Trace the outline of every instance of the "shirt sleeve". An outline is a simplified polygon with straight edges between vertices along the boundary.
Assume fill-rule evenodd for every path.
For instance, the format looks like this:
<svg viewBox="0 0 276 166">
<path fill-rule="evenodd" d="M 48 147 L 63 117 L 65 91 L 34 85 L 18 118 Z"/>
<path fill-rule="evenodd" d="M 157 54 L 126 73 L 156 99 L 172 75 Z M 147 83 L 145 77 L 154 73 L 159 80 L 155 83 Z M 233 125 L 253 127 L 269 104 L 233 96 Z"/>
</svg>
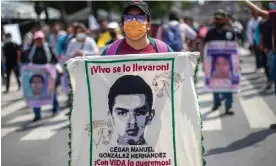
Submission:
<svg viewBox="0 0 276 166">
<path fill-rule="evenodd" d="M 72 39 L 69 43 L 69 44 L 66 51 L 65 55 L 71 57 L 75 54 L 74 45 L 74 43 Z"/>
<path fill-rule="evenodd" d="M 210 30 L 208 30 L 208 31 L 205 38 L 204 39 L 203 43 L 205 44 L 206 43 L 210 40 Z"/>
<path fill-rule="evenodd" d="M 94 39 L 92 37 L 91 40 L 91 44 L 93 45 L 91 45 L 94 53 L 99 54 L 99 48 L 98 48 L 96 43 Z"/>
<path fill-rule="evenodd" d="M 247 31 L 246 29 L 247 39 L 250 45 L 253 45 L 253 37 L 252 30 L 253 26 L 252 28 L 253 25 L 251 20 L 250 19 L 247 25 Z"/>
<path fill-rule="evenodd" d="M 195 40 L 197 36 L 197 34 L 190 26 L 186 25 L 185 26 L 184 32 L 186 37 L 191 40 Z"/>
<path fill-rule="evenodd" d="M 65 36 L 64 36 L 60 37 L 60 39 L 58 41 L 57 48 L 57 52 L 58 56 L 60 56 L 63 50 L 62 49 L 62 44 L 65 39 Z"/>
<path fill-rule="evenodd" d="M 52 56 L 51 59 L 51 63 L 54 64 L 58 63 L 58 59 L 56 55 L 52 50 L 51 48 L 49 49 Z"/>
</svg>

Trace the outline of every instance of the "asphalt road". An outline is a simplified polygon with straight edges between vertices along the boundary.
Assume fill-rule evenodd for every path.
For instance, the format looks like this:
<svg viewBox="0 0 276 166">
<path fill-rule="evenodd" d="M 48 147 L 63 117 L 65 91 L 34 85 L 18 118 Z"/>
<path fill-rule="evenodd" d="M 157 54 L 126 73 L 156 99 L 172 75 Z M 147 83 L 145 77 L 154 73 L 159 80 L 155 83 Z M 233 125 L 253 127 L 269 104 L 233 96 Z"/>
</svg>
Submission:
<svg viewBox="0 0 276 166">
<path fill-rule="evenodd" d="M 230 116 L 224 116 L 224 106 L 221 107 L 219 111 L 211 112 L 212 104 L 212 94 L 202 92 L 201 89 L 203 85 L 203 77 L 201 71 L 198 76 L 198 82 L 196 86 L 200 102 L 200 106 L 203 117 L 203 124 L 204 143 L 206 151 L 205 157 L 208 166 L 275 166 L 276 160 L 276 131 L 267 129 L 271 123 L 276 123 L 276 98 L 273 91 L 275 89 L 265 90 L 266 80 L 264 73 L 256 73 L 253 56 L 241 56 L 242 62 L 242 73 L 241 92 L 235 95 L 233 109 L 236 115 Z M 67 165 L 68 157 L 68 117 L 64 115 L 70 110 L 65 106 L 67 97 L 61 92 L 59 94 L 59 99 L 61 106 L 61 113 L 56 117 L 51 119 L 51 106 L 44 107 L 42 112 L 43 120 L 35 123 L 30 123 L 33 117 L 32 110 L 27 107 L 22 97 L 22 92 L 16 92 L 17 87 L 13 78 L 11 89 L 9 94 L 2 94 L 1 103 L 1 120 L 2 166 L 63 166 Z M 3 85 L 2 91 L 6 90 Z"/>
</svg>

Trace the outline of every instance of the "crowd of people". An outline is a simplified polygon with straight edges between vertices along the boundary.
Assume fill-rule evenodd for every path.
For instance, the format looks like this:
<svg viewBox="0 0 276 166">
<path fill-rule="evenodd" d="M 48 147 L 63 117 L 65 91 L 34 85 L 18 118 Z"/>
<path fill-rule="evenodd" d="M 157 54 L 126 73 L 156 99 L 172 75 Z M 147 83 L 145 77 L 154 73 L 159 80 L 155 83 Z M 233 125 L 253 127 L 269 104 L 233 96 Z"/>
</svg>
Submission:
<svg viewBox="0 0 276 166">
<path fill-rule="evenodd" d="M 212 26 L 201 24 L 197 24 L 190 18 L 182 18 L 178 14 L 173 12 L 169 15 L 168 20 L 161 23 L 153 37 L 148 35 L 151 28 L 151 13 L 150 9 L 146 3 L 141 1 L 130 1 L 124 8 L 121 23 L 113 22 L 108 22 L 108 20 L 100 20 L 100 29 L 96 35 L 82 23 L 74 23 L 67 26 L 63 31 L 60 23 L 54 23 L 51 28 L 51 33 L 47 28 L 33 29 L 26 34 L 22 45 L 20 46 L 11 41 L 11 34 L 4 34 L 2 47 L 2 66 L 5 72 L 2 76 L 6 81 L 6 93 L 9 93 L 10 77 L 11 71 L 14 71 L 17 78 L 18 86 L 20 90 L 20 66 L 27 63 L 40 64 L 46 64 L 50 63 L 55 64 L 59 63 L 59 58 L 65 56 L 73 58 L 79 56 L 138 54 L 156 53 L 163 52 L 198 51 L 202 52 L 204 44 L 210 41 L 237 41 L 241 46 L 245 41 L 245 35 L 250 46 L 250 50 L 256 56 L 256 71 L 264 67 L 267 78 L 267 89 L 271 88 L 276 79 L 276 65 L 274 60 L 276 48 L 275 44 L 276 38 L 275 6 L 276 2 L 270 2 L 268 7 L 261 9 L 247 0 L 244 4 L 252 11 L 252 19 L 249 20 L 245 29 L 242 24 L 231 15 L 222 9 L 215 11 Z M 213 111 L 217 110 L 220 106 L 223 99 L 225 99 L 225 111 L 227 115 L 233 115 L 234 113 L 232 109 L 233 99 L 232 93 L 214 93 L 214 102 Z M 55 92 L 53 104 L 53 117 L 57 114 L 60 109 Z M 34 121 L 41 120 L 40 108 L 33 108 L 35 116 Z M 276 128 L 274 124 L 270 128 Z M 61 70 L 59 75 L 64 74 Z"/>
</svg>

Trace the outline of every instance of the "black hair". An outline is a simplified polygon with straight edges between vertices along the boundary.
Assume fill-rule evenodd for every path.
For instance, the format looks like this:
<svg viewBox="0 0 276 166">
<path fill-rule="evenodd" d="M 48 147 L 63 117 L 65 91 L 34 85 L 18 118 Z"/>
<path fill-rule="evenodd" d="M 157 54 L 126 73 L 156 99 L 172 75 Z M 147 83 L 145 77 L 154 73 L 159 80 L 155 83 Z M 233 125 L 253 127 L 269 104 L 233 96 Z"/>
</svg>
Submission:
<svg viewBox="0 0 276 166">
<path fill-rule="evenodd" d="M 86 26 L 84 24 L 80 23 L 79 23 L 75 25 L 74 30 L 75 35 L 78 29 L 80 29 L 84 32 L 88 31 L 87 30 Z"/>
<path fill-rule="evenodd" d="M 170 13 L 169 17 L 169 21 L 180 21 L 180 19 L 176 13 Z"/>
<path fill-rule="evenodd" d="M 45 80 L 43 76 L 39 74 L 34 74 L 36 75 L 32 75 L 31 79 L 30 77 L 30 83 L 29 81 L 30 85 L 35 77 L 37 78 L 40 78 L 42 81 L 44 85 L 45 81 Z"/>
<path fill-rule="evenodd" d="M 116 38 L 117 34 L 115 29 L 111 29 L 110 32 L 111 37 L 112 39 Z"/>
<path fill-rule="evenodd" d="M 53 27 L 57 25 L 61 26 L 61 23 L 57 21 L 53 23 L 52 24 L 51 26 Z"/>
<path fill-rule="evenodd" d="M 115 81 L 115 82 L 111 87 L 108 96 L 109 113 L 113 114 L 112 113 L 112 109 L 114 105 L 115 98 L 119 95 L 124 95 L 139 94 L 143 94 L 146 96 L 146 100 L 150 108 L 152 108 L 153 100 L 153 95 L 152 90 L 148 84 L 146 83 L 144 79 L 139 76 L 135 75 L 124 75 Z"/>
<path fill-rule="evenodd" d="M 7 33 L 6 36 L 8 38 L 12 37 L 11 33 Z"/>
</svg>

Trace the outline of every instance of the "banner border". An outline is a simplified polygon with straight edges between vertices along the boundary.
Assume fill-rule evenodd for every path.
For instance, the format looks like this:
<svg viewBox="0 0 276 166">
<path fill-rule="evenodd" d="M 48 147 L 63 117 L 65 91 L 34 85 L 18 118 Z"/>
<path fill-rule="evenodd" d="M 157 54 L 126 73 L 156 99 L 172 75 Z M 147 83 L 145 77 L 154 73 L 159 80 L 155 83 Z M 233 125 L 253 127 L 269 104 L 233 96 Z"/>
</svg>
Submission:
<svg viewBox="0 0 276 166">
<path fill-rule="evenodd" d="M 89 105 L 90 123 L 90 153 L 89 160 L 90 166 L 94 166 L 92 164 L 93 138 L 92 140 L 93 135 L 92 124 L 92 101 L 90 85 L 88 68 L 88 64 L 91 63 L 99 64 L 112 63 L 130 62 L 145 61 L 170 61 L 172 65 L 171 72 L 172 76 L 171 81 L 171 94 L 175 94 L 173 93 L 174 85 L 174 62 L 175 58 L 154 58 L 140 59 L 134 58 L 136 59 L 115 60 L 102 60 L 98 61 L 92 60 L 85 60 L 86 80 L 87 82 L 88 92 L 89 97 L 88 95 L 89 102 L 88 100 Z M 177 159 L 176 146 L 175 129 L 174 102 L 174 95 L 172 95 L 172 105 L 171 103 L 172 111 L 172 126 L 173 142 L 174 166 L 177 166 Z"/>
</svg>

